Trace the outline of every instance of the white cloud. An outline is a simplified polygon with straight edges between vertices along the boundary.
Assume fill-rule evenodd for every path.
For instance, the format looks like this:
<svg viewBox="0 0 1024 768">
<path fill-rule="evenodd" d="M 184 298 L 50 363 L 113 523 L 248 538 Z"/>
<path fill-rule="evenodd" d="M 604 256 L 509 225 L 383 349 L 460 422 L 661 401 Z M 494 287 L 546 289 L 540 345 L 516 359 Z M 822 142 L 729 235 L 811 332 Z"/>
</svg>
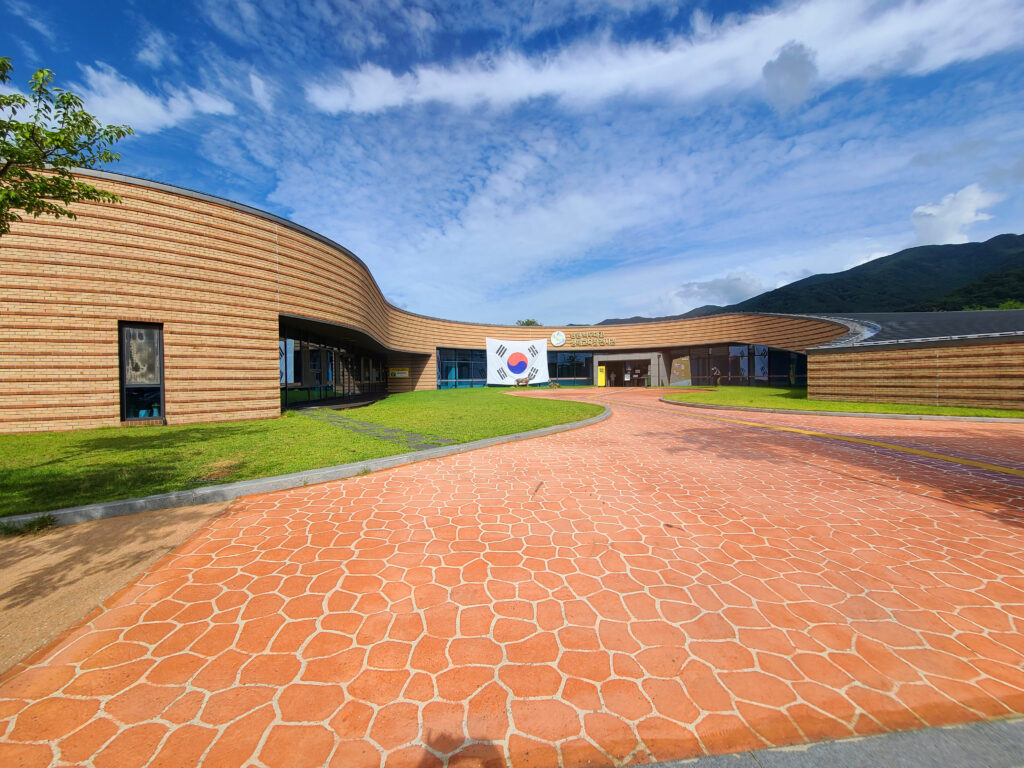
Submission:
<svg viewBox="0 0 1024 768">
<path fill-rule="evenodd" d="M 278 0 L 200 0 L 200 8 L 204 16 L 219 31 L 239 45 L 252 47 L 269 59 L 291 58 L 297 50 L 307 54 L 320 52 L 333 56 L 340 54 L 360 55 L 383 47 L 389 40 L 381 30 L 385 22 L 395 23 L 400 20 L 423 29 L 428 22 L 418 14 L 400 14 L 397 2 L 366 3 L 359 0 L 321 0 L 304 3 L 283 3 Z"/>
<path fill-rule="evenodd" d="M 1008 93 L 991 101 L 979 97 L 976 81 L 917 98 L 892 104 L 869 85 L 851 114 L 851 96 L 824 95 L 783 129 L 715 109 L 692 114 L 671 104 L 645 105 L 643 110 L 613 108 L 566 114 L 539 106 L 511 114 L 501 126 L 488 111 L 428 110 L 309 120 L 311 143 L 293 158 L 286 151 L 262 163 L 276 172 L 280 183 L 269 199 L 288 208 L 292 218 L 343 243 L 367 261 L 385 291 L 418 312 L 455 319 L 504 322 L 531 315 L 546 323 L 595 321 L 610 316 L 674 314 L 707 302 L 722 303 L 742 297 L 735 276 L 750 275 L 750 294 L 813 274 L 840 271 L 872 255 L 891 253 L 913 244 L 905 214 L 920 200 L 921 188 L 948 188 L 971 167 L 989 168 L 994 159 L 1012 157 L 1024 112 Z M 923 167 L 912 158 L 984 136 L 993 138 L 973 155 Z"/>
<path fill-rule="evenodd" d="M 763 66 L 762 73 L 769 99 L 777 109 L 786 110 L 798 105 L 808 98 L 818 73 L 814 60 L 814 52 L 805 46 L 795 41 L 784 45 L 778 55 Z"/>
<path fill-rule="evenodd" d="M 1016 189 L 985 170 L 1015 171 L 1024 150 L 1021 55 L 1009 53 L 912 83 L 907 77 L 937 61 L 900 9 L 916 9 L 926 31 L 949 2 L 881 0 L 873 5 L 814 0 L 798 5 L 763 0 L 761 14 L 714 21 L 694 11 L 686 39 L 653 35 L 658 42 L 615 44 L 608 40 L 634 39 L 613 23 L 579 24 L 590 0 L 558 0 L 562 18 L 542 4 L 518 2 L 514 12 L 533 14 L 537 26 L 559 29 L 518 46 L 530 33 L 515 19 L 506 33 L 482 33 L 502 21 L 487 16 L 465 37 L 461 32 L 479 4 L 489 14 L 493 3 L 416 1 L 436 22 L 420 15 L 420 31 L 398 0 L 369 4 L 322 0 L 287 8 L 268 0 L 208 0 L 231 11 L 224 23 L 236 33 L 238 45 L 202 43 L 190 83 L 239 111 L 224 120 L 203 119 L 194 135 L 178 136 L 212 162 L 172 164 L 171 155 L 126 153 L 125 172 L 154 167 L 147 175 L 269 208 L 348 246 L 369 264 L 386 295 L 416 312 L 455 319 L 504 322 L 531 315 L 546 323 L 594 321 L 613 316 L 674 314 L 704 303 L 728 303 L 813 273 L 831 272 L 913 244 L 907 216 L 913 207 L 976 180 L 987 189 Z M 454 41 L 450 51 L 472 50 L 481 38 L 492 56 L 433 65 L 431 87 L 443 104 L 516 104 L 500 117 L 491 109 L 388 109 L 393 105 L 424 101 L 421 59 L 440 33 Z M 324 72 L 324 62 L 375 62 L 354 70 L 343 84 L 351 113 L 335 120 L 304 100 L 294 72 Z M 783 102 L 797 102 L 805 82 L 815 99 L 780 121 L 747 100 L 767 95 L 766 62 L 812 61 L 819 75 L 788 83 L 777 77 Z M 971 37 L 990 21 L 966 17 L 964 44 L 942 29 L 933 44 L 964 58 L 1005 44 L 1005 36 Z M 158 115 L 181 120 L 188 110 L 173 110 L 171 82 L 132 79 Z M 1019 219 L 1020 196 L 999 209 L 999 223 Z M 783 48 L 798 39 L 808 55 L 788 61 Z M 644 99 L 603 101 L 607 95 L 637 93 Z M 981 7 L 1006 10 L 1007 2 L 979 0 Z M 189 109 L 207 104 L 185 89 Z M 346 37 L 368 30 L 371 36 L 350 45 Z M 389 47 L 378 55 L 368 50 L 384 38 Z M 686 27 L 690 5 L 672 28 Z M 849 26 L 853 44 L 834 31 Z M 551 109 L 556 98 L 574 109 Z M 980 221 L 976 233 L 997 233 Z M 868 34 L 865 20 L 881 20 Z M 887 41 L 875 49 L 871 33 Z M 530 101 L 540 92 L 555 98 Z"/>
<path fill-rule="evenodd" d="M 417 7 L 412 7 L 404 9 L 405 22 L 409 28 L 410 37 L 416 41 L 418 49 L 423 50 L 429 49 L 434 34 L 438 27 L 437 21 L 433 15 L 425 9 Z"/>
<path fill-rule="evenodd" d="M 247 0 L 205 0 L 202 4 L 202 8 L 208 20 L 224 34 L 233 40 L 239 43 L 251 42 L 262 36 L 262 30 L 261 15 L 255 5 Z"/>
<path fill-rule="evenodd" d="M 242 142 L 222 129 L 215 129 L 203 133 L 200 143 L 200 152 L 203 157 L 219 166 L 229 169 L 234 174 L 243 179 L 245 184 L 250 185 L 262 180 L 266 174 L 266 170 L 255 163 Z"/>
<path fill-rule="evenodd" d="M 742 271 L 736 271 L 720 277 L 699 281 L 684 282 L 670 292 L 670 301 L 681 312 L 708 304 L 727 305 L 739 302 L 764 292 L 770 288 L 760 278 Z"/>
<path fill-rule="evenodd" d="M 252 98 L 263 111 L 268 112 L 272 110 L 273 106 L 273 96 L 271 90 L 266 81 L 254 72 L 250 72 L 249 77 L 249 81 Z"/>
<path fill-rule="evenodd" d="M 1008 158 L 999 162 L 996 166 L 989 171 L 988 176 L 998 183 L 1014 185 L 1024 183 L 1024 152 L 1017 155 L 1016 159 L 1012 158 Z"/>
<path fill-rule="evenodd" d="M 585 27 L 608 27 L 637 14 L 659 13 L 663 20 L 674 19 L 683 4 L 676 0 L 510 0 L 417 0 L 413 3 L 396 0 L 322 0 L 300 3 L 283 3 L 278 0 L 198 0 L 201 13 L 220 32 L 238 44 L 252 48 L 269 57 L 286 57 L 300 50 L 305 56 L 316 51 L 336 59 L 340 55 L 361 62 L 369 54 L 387 50 L 389 59 L 411 53 L 420 54 L 431 50 L 439 30 L 450 38 L 470 37 L 472 50 L 494 50 L 531 40 L 551 29 L 559 29 L 559 38 L 583 21 Z"/>
<path fill-rule="evenodd" d="M 138 133 L 154 132 L 183 123 L 199 114 L 233 114 L 234 106 L 227 100 L 215 94 L 190 87 L 183 90 L 168 89 L 166 95 L 150 93 L 125 79 L 113 68 L 100 61 L 94 66 L 82 66 L 86 85 L 74 86 L 74 90 L 83 98 L 87 109 L 95 114 L 103 122 L 118 124 L 127 123 Z"/>
<path fill-rule="evenodd" d="M 19 18 L 28 26 L 52 43 L 57 38 L 53 28 L 53 21 L 37 6 L 33 6 L 22 0 L 7 0 L 6 6 L 13 15 Z"/>
<path fill-rule="evenodd" d="M 891 253 L 887 251 L 873 251 L 873 252 L 855 257 L 845 268 L 848 269 L 868 263 Z"/>
<path fill-rule="evenodd" d="M 136 56 L 137 60 L 151 68 L 158 69 L 166 63 L 176 63 L 180 61 L 175 51 L 171 40 L 159 30 L 153 29 L 146 36 Z"/>
<path fill-rule="evenodd" d="M 991 207 L 1005 198 L 1001 195 L 983 190 L 978 184 L 970 184 L 957 192 L 946 196 L 938 203 L 925 204 L 914 209 L 911 219 L 916 231 L 917 243 L 923 245 L 965 243 L 969 240 L 966 229 L 975 222 L 990 220 L 992 215 L 980 212 L 983 208 Z"/>
<path fill-rule="evenodd" d="M 755 87 L 764 75 L 764 67 L 787 42 L 797 39 L 816 52 L 820 80 L 827 85 L 854 78 L 879 76 L 888 73 L 925 74 L 959 61 L 967 61 L 1024 44 L 1018 32 L 1024 25 L 1024 5 L 1017 0 L 977 0 L 966 14 L 961 0 L 908 0 L 898 5 L 881 8 L 875 0 L 820 0 L 786 4 L 775 10 L 726 20 L 714 28 L 696 16 L 692 38 L 677 37 L 664 46 L 647 43 L 620 45 L 609 42 L 575 44 L 553 56 L 529 58 L 515 52 L 459 62 L 451 66 L 425 65 L 399 75 L 370 64 L 307 87 L 307 97 L 316 108 L 329 113 L 378 111 L 388 108 L 435 101 L 462 107 L 483 103 L 501 107 L 545 95 L 578 106 L 617 96 L 647 96 L 661 94 L 679 101 L 692 101 L 720 93 L 736 93 Z"/>
<path fill-rule="evenodd" d="M 18 88 L 8 83 L 0 83 L 0 94 L 8 95 L 13 94 L 18 94 L 27 98 L 28 94 L 25 93 Z"/>
</svg>

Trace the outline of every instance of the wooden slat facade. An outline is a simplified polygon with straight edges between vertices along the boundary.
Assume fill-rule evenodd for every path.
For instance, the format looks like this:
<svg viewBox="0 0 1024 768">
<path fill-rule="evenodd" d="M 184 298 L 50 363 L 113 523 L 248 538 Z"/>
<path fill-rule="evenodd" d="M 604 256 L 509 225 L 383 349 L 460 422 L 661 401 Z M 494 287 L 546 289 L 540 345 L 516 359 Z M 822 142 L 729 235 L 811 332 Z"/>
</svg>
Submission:
<svg viewBox="0 0 1024 768">
<path fill-rule="evenodd" d="M 437 347 L 483 349 L 485 336 L 524 340 L 557 330 L 472 324 L 428 318 L 403 311 L 387 303 L 367 267 L 345 249 L 270 215 L 189 192 L 109 174 L 90 174 L 88 181 L 123 196 L 120 204 L 78 204 L 76 220 L 27 219 L 0 240 L 0 432 L 85 428 L 120 424 L 118 321 L 163 323 L 166 420 L 172 424 L 274 417 L 280 413 L 278 354 L 279 317 L 285 315 L 309 318 L 362 332 L 389 350 L 388 366 L 410 368 L 410 378 L 389 381 L 391 391 L 435 388 Z M 595 330 L 615 339 L 614 350 L 662 349 L 695 344 L 754 343 L 801 352 L 845 334 L 844 326 L 824 320 L 786 316 L 735 314 L 679 321 L 617 326 L 561 328 L 567 335 Z M 578 350 L 613 349 L 597 345 L 572 347 Z"/>
<path fill-rule="evenodd" d="M 985 341 L 977 339 L 956 342 L 943 341 L 930 344 L 896 345 L 877 348 L 865 347 L 836 350 L 811 350 L 808 354 L 808 394 L 812 399 L 847 401 L 885 402 L 924 405 L 967 406 L 1024 410 L 1024 337 L 1017 336 Z"/>
</svg>

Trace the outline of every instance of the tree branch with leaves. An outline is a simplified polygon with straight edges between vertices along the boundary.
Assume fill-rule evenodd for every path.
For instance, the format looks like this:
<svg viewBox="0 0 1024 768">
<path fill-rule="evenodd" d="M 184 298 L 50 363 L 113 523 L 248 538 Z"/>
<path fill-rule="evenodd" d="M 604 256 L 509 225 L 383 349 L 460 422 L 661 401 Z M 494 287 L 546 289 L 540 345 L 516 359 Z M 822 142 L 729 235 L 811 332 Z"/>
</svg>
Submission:
<svg viewBox="0 0 1024 768">
<path fill-rule="evenodd" d="M 75 214 L 67 206 L 77 201 L 120 202 L 120 196 L 74 178 L 73 171 L 77 168 L 87 168 L 120 160 L 120 155 L 112 151 L 112 145 L 134 132 L 128 125 L 102 125 L 95 117 L 84 110 L 82 99 L 71 92 L 53 86 L 54 72 L 41 68 L 30 79 L 30 95 L 0 92 L 0 235 L 9 233 L 11 223 L 23 219 L 19 212 L 36 217 L 43 215 L 75 218 Z M 9 57 L 0 57 L 0 84 L 10 83 L 13 66 Z"/>
</svg>

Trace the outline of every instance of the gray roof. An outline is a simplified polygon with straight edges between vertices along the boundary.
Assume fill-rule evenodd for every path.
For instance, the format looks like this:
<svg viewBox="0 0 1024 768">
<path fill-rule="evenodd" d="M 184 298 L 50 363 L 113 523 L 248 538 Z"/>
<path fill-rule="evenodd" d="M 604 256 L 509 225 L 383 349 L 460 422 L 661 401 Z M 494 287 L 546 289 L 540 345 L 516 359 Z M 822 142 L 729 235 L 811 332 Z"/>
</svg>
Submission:
<svg viewBox="0 0 1024 768">
<path fill-rule="evenodd" d="M 829 347 L 843 347 L 870 344 L 892 344 L 896 343 L 1011 336 L 1024 336 L 1024 310 L 986 310 L 980 311 L 922 312 L 848 313 L 833 315 L 818 315 L 824 318 L 841 322 L 851 330 L 848 334 L 824 346 Z"/>
</svg>

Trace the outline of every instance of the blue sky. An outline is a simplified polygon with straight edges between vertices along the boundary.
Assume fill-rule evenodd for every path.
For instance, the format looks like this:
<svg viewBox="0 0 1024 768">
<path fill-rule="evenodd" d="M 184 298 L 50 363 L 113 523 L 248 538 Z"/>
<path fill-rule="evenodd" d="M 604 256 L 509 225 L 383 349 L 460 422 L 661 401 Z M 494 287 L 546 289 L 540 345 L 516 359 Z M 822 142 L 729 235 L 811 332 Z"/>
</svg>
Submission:
<svg viewBox="0 0 1024 768">
<path fill-rule="evenodd" d="M 732 303 L 813 273 L 836 271 L 915 244 L 975 241 L 1024 227 L 1024 0 L 806 0 L 802 2 L 662 2 L 658 0 L 551 0 L 544 2 L 282 0 L 180 0 L 176 3 L 0 0 L 0 54 L 14 58 L 15 84 L 23 89 L 32 70 L 47 66 L 105 122 L 130 123 L 138 133 L 120 145 L 124 158 L 113 170 L 191 188 L 270 210 L 333 238 L 367 262 L 390 301 L 412 311 L 455 319 L 508 323 L 529 316 L 548 324 L 596 322 L 606 317 L 679 313 L 705 303 Z"/>
</svg>

